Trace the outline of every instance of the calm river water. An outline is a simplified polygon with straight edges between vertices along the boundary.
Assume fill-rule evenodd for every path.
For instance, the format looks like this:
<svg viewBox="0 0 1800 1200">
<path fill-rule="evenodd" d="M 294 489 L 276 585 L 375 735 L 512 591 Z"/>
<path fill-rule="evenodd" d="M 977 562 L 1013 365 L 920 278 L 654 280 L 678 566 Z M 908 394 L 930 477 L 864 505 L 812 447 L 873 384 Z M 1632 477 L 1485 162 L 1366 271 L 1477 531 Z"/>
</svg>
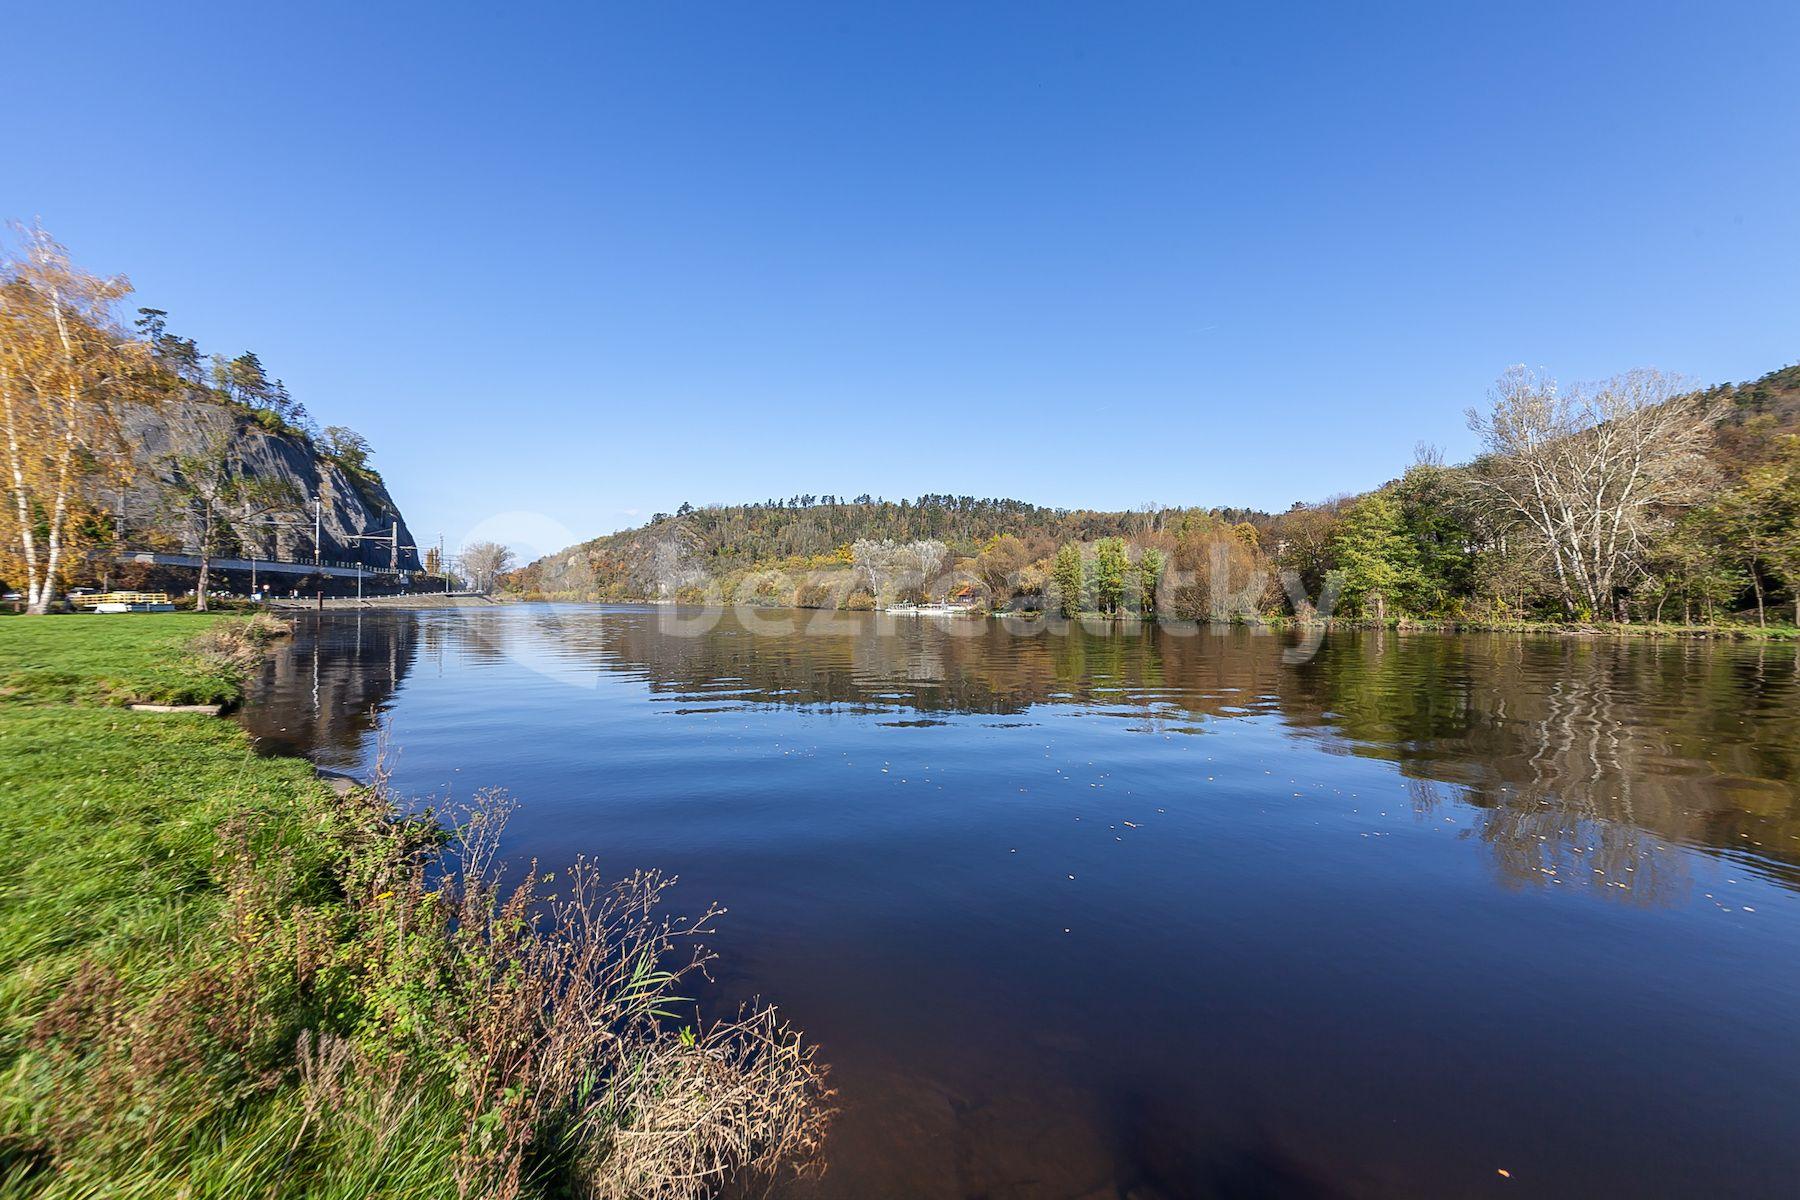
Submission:
<svg viewBox="0 0 1800 1200">
<path fill-rule="evenodd" d="M 1290 637 L 1211 629 L 1021 631 L 974 619 L 772 613 L 742 620 L 656 610 L 536 605 L 457 611 L 306 616 L 244 716 L 267 747 L 366 772 L 382 718 L 400 749 L 395 784 L 410 793 L 461 796 L 497 784 L 519 797 L 510 846 L 553 866 L 587 853 L 617 872 L 652 865 L 680 874 L 677 907 L 726 904 L 716 1002 L 763 993 L 822 1045 L 842 1102 L 825 1178 L 795 1192 L 819 1197 L 1788 1197 L 1800 1174 L 1800 653 L 1790 647 L 1334 633 L 1308 662 L 1284 661 Z"/>
</svg>

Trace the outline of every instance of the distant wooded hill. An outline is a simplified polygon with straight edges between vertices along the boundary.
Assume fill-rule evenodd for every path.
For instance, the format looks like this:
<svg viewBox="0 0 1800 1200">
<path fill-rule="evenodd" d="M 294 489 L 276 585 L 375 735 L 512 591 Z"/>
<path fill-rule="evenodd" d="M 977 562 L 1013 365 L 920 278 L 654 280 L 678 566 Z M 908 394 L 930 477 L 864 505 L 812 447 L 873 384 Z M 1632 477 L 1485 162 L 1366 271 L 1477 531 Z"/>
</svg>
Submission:
<svg viewBox="0 0 1800 1200">
<path fill-rule="evenodd" d="M 1024 545 L 1028 559 L 1052 553 L 1061 544 L 1117 537 L 1138 542 L 1167 531 L 1200 526 L 1268 529 L 1276 518 L 1255 509 L 1152 509 L 1124 512 L 1055 509 L 1012 499 L 932 494 L 902 500 L 805 494 L 747 504 L 680 508 L 675 514 L 656 514 L 647 525 L 587 541 L 532 563 L 512 574 L 509 585 L 522 591 L 629 599 L 660 599 L 704 578 L 721 579 L 766 566 L 791 570 L 850 565 L 856 542 L 908 543 L 924 541 L 943 543 L 946 565 L 958 558 L 971 557 L 999 537 L 1013 537 Z"/>
<path fill-rule="evenodd" d="M 612 600 L 721 598 L 743 602 L 855 608 L 928 597 L 1101 612 L 1135 605 L 1181 616 L 1233 616 L 1296 611 L 1294 580 L 1309 598 L 1336 597 L 1338 614 L 1370 617 L 1706 619 L 1800 602 L 1800 364 L 1748 382 L 1692 392 L 1652 371 L 1566 392 L 1531 372 L 1513 371 L 1498 383 L 1480 427 L 1485 452 L 1467 465 L 1448 466 L 1428 455 L 1371 493 L 1296 504 L 1281 514 L 1234 508 L 1164 508 L 1125 512 L 1054 509 L 1018 500 L 937 494 L 901 501 L 813 494 L 656 514 L 647 525 L 575 545 L 512 573 L 510 587 L 533 594 Z"/>
<path fill-rule="evenodd" d="M 1800 434 L 1800 362 L 1772 372 L 1752 382 L 1715 387 L 1704 394 L 1707 399 L 1723 402 L 1727 407 L 1719 427 L 1716 457 L 1728 472 L 1737 474 L 1765 454 L 1773 441 L 1784 435 Z"/>
</svg>

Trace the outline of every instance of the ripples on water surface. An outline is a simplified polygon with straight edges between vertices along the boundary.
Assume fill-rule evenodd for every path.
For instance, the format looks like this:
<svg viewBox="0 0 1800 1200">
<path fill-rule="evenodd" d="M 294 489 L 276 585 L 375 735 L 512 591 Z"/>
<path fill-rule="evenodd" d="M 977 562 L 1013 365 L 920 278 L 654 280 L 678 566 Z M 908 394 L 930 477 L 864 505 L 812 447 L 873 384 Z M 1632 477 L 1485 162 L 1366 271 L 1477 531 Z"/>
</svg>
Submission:
<svg viewBox="0 0 1800 1200">
<path fill-rule="evenodd" d="M 553 864 L 591 853 L 616 870 L 655 865 L 680 874 L 683 905 L 727 904 L 717 1002 L 766 993 L 824 1046 L 844 1108 L 815 1197 L 1791 1196 L 1800 1173 L 1800 720 L 1795 647 L 1335 633 L 1308 663 L 1284 663 L 1285 638 L 1230 629 L 1012 632 L 996 620 L 772 613 L 718 622 L 657 610 L 520 606 L 496 609 L 308 617 L 244 718 L 271 748 L 303 751 L 331 767 L 368 768 L 376 711 L 392 720 L 399 788 L 420 795 L 502 785 L 521 798 L 511 848 Z"/>
</svg>

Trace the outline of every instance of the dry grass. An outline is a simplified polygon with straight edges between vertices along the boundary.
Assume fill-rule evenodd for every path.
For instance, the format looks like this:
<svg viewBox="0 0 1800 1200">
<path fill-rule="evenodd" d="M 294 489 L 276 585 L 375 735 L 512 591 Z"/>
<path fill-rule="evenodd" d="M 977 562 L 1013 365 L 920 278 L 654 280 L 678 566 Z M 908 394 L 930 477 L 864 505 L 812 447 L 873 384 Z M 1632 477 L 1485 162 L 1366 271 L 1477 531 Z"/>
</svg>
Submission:
<svg viewBox="0 0 1800 1200">
<path fill-rule="evenodd" d="M 246 618 L 224 621 L 213 625 L 192 640 L 189 647 L 191 652 L 220 670 L 241 677 L 260 664 L 267 652 L 268 643 L 291 634 L 288 624 L 268 613 L 258 612 Z"/>
<path fill-rule="evenodd" d="M 388 912 L 373 946 L 379 962 L 408 955 L 408 929 L 442 931 L 448 992 L 458 997 L 450 1032 L 463 1051 L 457 1083 L 466 1118 L 455 1166 L 460 1193 L 509 1200 L 545 1173 L 593 1198 L 658 1200 L 707 1195 L 736 1175 L 806 1167 L 816 1161 L 830 1109 L 817 1053 L 768 1006 L 748 1007 L 729 1021 L 680 1024 L 682 981 L 705 969 L 712 956 L 699 940 L 713 932 L 716 907 L 688 920 L 666 915 L 665 894 L 675 881 L 654 871 L 639 871 L 608 885 L 594 863 L 580 858 L 558 879 L 532 864 L 515 883 L 503 883 L 496 857 L 511 801 L 489 791 L 462 816 L 435 886 L 404 825 L 384 824 L 401 843 L 399 852 L 374 855 L 377 870 L 355 880 L 368 906 Z"/>
</svg>

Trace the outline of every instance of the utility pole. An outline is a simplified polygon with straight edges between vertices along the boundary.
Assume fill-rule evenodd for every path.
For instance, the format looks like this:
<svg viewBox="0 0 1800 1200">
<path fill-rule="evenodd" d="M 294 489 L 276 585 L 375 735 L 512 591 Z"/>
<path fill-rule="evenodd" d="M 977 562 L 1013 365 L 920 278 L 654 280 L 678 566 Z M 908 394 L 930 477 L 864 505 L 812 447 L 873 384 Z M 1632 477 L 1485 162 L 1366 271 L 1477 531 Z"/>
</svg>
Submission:
<svg viewBox="0 0 1800 1200">
<path fill-rule="evenodd" d="M 440 573 L 443 579 L 444 587 L 444 595 L 448 595 L 450 590 L 449 583 L 449 572 L 445 552 L 443 533 L 440 531 L 438 537 L 438 562 Z"/>
<path fill-rule="evenodd" d="M 112 591 L 111 575 L 117 553 L 125 548 L 125 494 L 123 484 L 117 489 L 118 507 L 115 522 L 115 533 L 112 551 L 107 557 L 103 572 L 102 591 Z"/>
<path fill-rule="evenodd" d="M 322 498 L 316 494 L 313 500 L 315 512 L 315 567 L 322 567 Z M 322 601 L 323 575 L 321 570 L 316 580 L 315 613 L 322 613 Z"/>
<path fill-rule="evenodd" d="M 322 565 L 322 501 L 320 497 L 315 495 L 313 502 L 315 513 L 315 566 Z"/>
</svg>

